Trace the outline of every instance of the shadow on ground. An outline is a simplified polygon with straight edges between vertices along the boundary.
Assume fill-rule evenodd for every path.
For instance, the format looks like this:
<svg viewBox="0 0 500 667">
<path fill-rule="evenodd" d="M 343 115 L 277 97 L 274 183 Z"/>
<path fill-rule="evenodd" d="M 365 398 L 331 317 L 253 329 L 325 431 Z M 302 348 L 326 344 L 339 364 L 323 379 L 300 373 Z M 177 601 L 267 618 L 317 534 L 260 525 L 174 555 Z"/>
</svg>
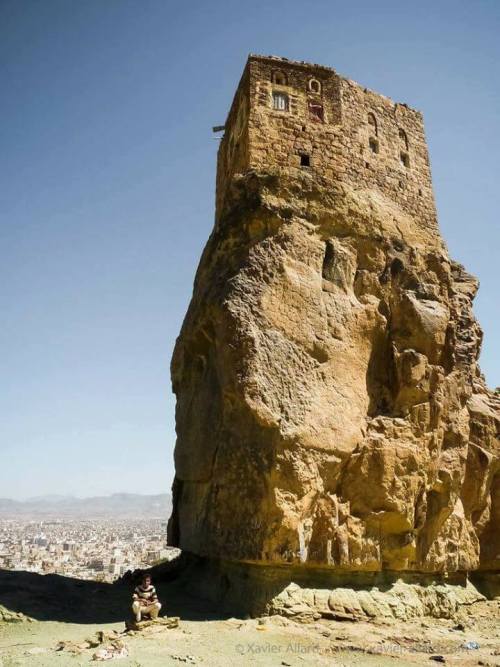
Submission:
<svg viewBox="0 0 500 667">
<path fill-rule="evenodd" d="M 0 604 L 12 611 L 22 613 L 37 620 L 87 624 L 113 623 L 124 621 L 130 617 L 131 598 L 134 585 L 132 581 L 121 581 L 111 584 L 77 579 L 53 574 L 43 575 L 20 571 L 0 570 Z M 185 582 L 181 587 L 173 576 L 169 581 L 154 581 L 163 606 L 161 615 L 178 616 L 186 620 L 214 620 L 228 617 L 205 602 L 190 595 L 185 588 Z"/>
</svg>

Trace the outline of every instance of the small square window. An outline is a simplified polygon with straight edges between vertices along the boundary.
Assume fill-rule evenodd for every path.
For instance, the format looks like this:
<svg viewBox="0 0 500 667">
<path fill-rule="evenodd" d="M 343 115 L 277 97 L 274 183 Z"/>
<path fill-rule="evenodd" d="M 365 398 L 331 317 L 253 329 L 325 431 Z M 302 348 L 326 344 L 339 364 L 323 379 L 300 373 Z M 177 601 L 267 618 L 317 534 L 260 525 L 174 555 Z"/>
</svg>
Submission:
<svg viewBox="0 0 500 667">
<path fill-rule="evenodd" d="M 376 154 L 379 153 L 379 145 L 378 140 L 373 137 L 369 137 L 369 146 L 372 152 Z"/>
<path fill-rule="evenodd" d="M 409 168 L 410 164 L 409 156 L 408 153 L 404 152 L 401 152 L 400 155 L 400 159 L 402 164 L 407 168 Z"/>
<path fill-rule="evenodd" d="M 287 78 L 283 71 L 274 71 L 271 78 L 272 82 L 278 85 L 283 86 L 287 85 Z"/>
<path fill-rule="evenodd" d="M 287 95 L 283 93 L 279 92 L 273 92 L 273 109 L 283 111 L 288 111 L 289 105 L 289 100 Z"/>
<path fill-rule="evenodd" d="M 300 157 L 300 166 L 305 167 L 309 167 L 310 165 L 310 156 L 307 154 L 301 154 Z"/>
</svg>

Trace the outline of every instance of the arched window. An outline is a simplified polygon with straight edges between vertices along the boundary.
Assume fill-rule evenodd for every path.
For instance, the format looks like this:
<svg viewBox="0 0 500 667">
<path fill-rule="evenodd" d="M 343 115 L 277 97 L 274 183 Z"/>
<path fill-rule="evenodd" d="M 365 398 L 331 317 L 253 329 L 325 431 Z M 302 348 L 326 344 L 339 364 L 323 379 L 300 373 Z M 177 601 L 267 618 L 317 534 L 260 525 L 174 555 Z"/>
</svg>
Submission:
<svg viewBox="0 0 500 667">
<path fill-rule="evenodd" d="M 401 128 L 400 127 L 398 132 L 401 148 L 407 151 L 409 147 L 408 138 L 406 132 Z"/>
<path fill-rule="evenodd" d="M 273 101 L 273 109 L 283 111 L 288 111 L 289 107 L 289 100 L 288 96 L 284 93 L 276 91 L 273 91 L 272 97 Z"/>
<path fill-rule="evenodd" d="M 286 86 L 287 84 L 287 78 L 285 74 L 281 71 L 277 70 L 279 71 L 274 71 L 272 74 L 272 82 L 277 85 Z"/>
<path fill-rule="evenodd" d="M 319 94 L 321 93 L 321 83 L 316 79 L 310 79 L 308 85 L 309 89 L 312 93 Z"/>
<path fill-rule="evenodd" d="M 368 124 L 370 127 L 372 132 L 375 136 L 376 138 L 378 135 L 378 126 L 376 118 L 374 114 L 370 112 L 369 111 L 367 118 Z"/>
</svg>

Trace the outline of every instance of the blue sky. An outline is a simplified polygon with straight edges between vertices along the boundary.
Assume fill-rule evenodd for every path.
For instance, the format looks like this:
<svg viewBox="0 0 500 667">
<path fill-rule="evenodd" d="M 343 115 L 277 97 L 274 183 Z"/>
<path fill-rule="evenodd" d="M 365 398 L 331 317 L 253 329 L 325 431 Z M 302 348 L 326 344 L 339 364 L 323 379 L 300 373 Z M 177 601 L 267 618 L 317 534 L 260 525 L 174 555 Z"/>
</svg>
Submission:
<svg viewBox="0 0 500 667">
<path fill-rule="evenodd" d="M 0 0 L 0 301 L 3 321 L 0 331 L 0 435 L 1 441 L 0 496 L 19 498 L 48 493 L 91 495 L 118 491 L 159 492 L 169 490 L 173 473 L 174 405 L 169 376 L 170 355 L 190 297 L 196 265 L 213 223 L 216 142 L 210 128 L 223 122 L 248 53 L 274 54 L 328 65 L 371 88 L 424 112 L 441 229 L 453 256 L 481 279 L 481 288 L 474 309 L 486 333 L 481 362 L 490 386 L 500 385 L 498 296 L 500 108 L 500 3 L 495 0 L 422 2 L 386 1 L 227 1 L 176 3 L 165 0 Z"/>
</svg>

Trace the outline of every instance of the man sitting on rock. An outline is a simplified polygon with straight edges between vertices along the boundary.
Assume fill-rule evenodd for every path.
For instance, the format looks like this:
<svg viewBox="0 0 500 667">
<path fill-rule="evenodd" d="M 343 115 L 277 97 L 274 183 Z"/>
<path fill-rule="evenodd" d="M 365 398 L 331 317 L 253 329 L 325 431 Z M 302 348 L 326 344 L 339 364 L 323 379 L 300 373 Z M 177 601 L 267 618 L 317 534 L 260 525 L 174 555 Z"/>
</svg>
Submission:
<svg viewBox="0 0 500 667">
<path fill-rule="evenodd" d="M 141 583 L 134 589 L 132 609 L 135 615 L 136 622 L 141 622 L 143 615 L 147 615 L 153 620 L 157 618 L 161 608 L 161 604 L 158 599 L 155 588 L 152 584 L 150 575 L 146 574 L 142 575 Z"/>
</svg>

